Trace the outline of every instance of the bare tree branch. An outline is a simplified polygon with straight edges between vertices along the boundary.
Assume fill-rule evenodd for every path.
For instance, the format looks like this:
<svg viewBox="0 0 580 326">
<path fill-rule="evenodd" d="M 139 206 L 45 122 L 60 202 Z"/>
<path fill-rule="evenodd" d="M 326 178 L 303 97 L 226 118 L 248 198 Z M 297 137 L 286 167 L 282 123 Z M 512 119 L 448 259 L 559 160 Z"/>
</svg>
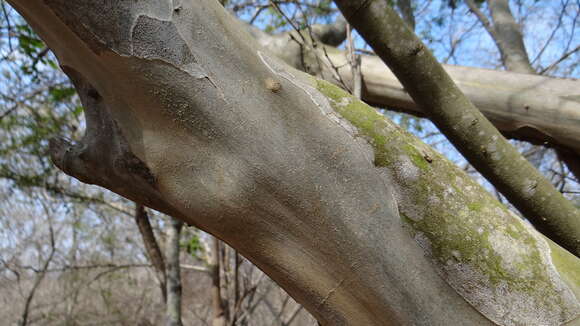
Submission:
<svg viewBox="0 0 580 326">
<path fill-rule="evenodd" d="M 25 301 L 25 304 L 19 324 L 20 326 L 24 326 L 28 325 L 28 321 L 30 312 L 30 306 L 35 295 L 41 283 L 45 277 L 47 273 L 48 268 L 53 258 L 56 251 L 55 238 L 54 231 L 52 223 L 51 218 L 47 216 L 48 220 L 49 236 L 49 240 L 50 249 L 49 254 L 42 267 L 37 274 L 34 281 L 33 285 L 28 294 Z"/>
</svg>

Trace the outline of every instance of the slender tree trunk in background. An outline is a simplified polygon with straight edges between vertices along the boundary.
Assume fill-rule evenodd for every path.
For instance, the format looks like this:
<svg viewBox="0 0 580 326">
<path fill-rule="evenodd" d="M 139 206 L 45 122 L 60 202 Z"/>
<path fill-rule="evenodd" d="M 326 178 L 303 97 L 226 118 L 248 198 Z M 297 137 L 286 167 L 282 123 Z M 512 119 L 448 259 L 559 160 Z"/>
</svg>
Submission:
<svg viewBox="0 0 580 326">
<path fill-rule="evenodd" d="M 411 30 L 415 30 L 415 21 L 413 5 L 412 0 L 397 0 L 396 3 L 397 8 L 398 8 L 401 13 L 402 17 L 405 22 L 409 27 Z"/>
<path fill-rule="evenodd" d="M 493 22 L 493 31 L 492 37 L 501 53 L 502 61 L 507 69 L 511 71 L 522 73 L 536 74 L 536 72 L 532 67 L 524 43 L 521 28 L 515 19 L 510 9 L 508 0 L 488 0 L 488 4 Z"/>
<path fill-rule="evenodd" d="M 240 278 L 239 271 L 241 262 L 241 258 L 237 251 L 234 248 L 234 274 L 233 278 L 234 286 L 234 291 L 233 310 L 231 314 L 231 326 L 235 326 L 237 318 L 239 307 L 241 307 L 240 288 Z"/>
<path fill-rule="evenodd" d="M 136 203 L 135 220 L 142 238 L 146 253 L 149 260 L 153 266 L 157 280 L 158 280 L 162 296 L 164 303 L 167 303 L 167 283 L 166 268 L 163 255 L 157 241 L 144 206 Z"/>
<path fill-rule="evenodd" d="M 181 230 L 183 226 L 183 222 L 177 219 L 171 218 L 171 222 L 167 229 L 167 243 L 166 254 L 167 260 L 166 264 L 167 288 L 166 326 L 181 326 L 182 324 L 181 316 L 182 292 L 182 287 L 180 271 L 180 238 Z"/>
<path fill-rule="evenodd" d="M 212 314 L 213 312 L 212 326 L 226 326 L 228 321 L 227 307 L 223 299 L 221 292 L 221 278 L 220 274 L 221 266 L 221 262 L 220 257 L 221 247 L 219 239 L 212 237 L 212 251 L 209 263 L 210 275 L 212 283 L 211 289 L 212 303 Z"/>
<path fill-rule="evenodd" d="M 70 273 L 70 275 L 65 276 L 70 278 L 70 281 L 66 283 L 65 288 L 66 292 L 70 294 L 66 297 L 66 309 L 65 324 L 70 325 L 74 323 L 74 315 L 73 315 L 77 302 L 80 290 L 77 284 L 79 277 L 76 273 Z M 75 214 L 73 218 L 73 222 L 71 225 L 71 232 L 72 242 L 69 253 L 70 265 L 73 266 L 77 266 L 77 255 L 79 246 L 78 235 L 78 228 L 80 228 L 81 219 L 79 215 L 75 210 Z"/>
<path fill-rule="evenodd" d="M 226 241 L 278 283 L 324 325 L 560 325 L 580 315 L 579 259 L 547 240 L 522 221 L 452 163 L 372 109 L 335 86 L 293 69 L 265 51 L 216 0 L 142 2 L 127 1 L 9 0 L 53 50 L 74 83 L 86 111 L 87 134 L 78 145 L 61 138 L 51 141 L 51 157 L 57 166 L 82 181 L 97 184 L 198 227 Z"/>
<path fill-rule="evenodd" d="M 351 80 L 352 80 L 351 94 L 358 99 L 361 99 L 362 95 L 362 83 L 361 62 L 361 58 L 360 54 L 355 54 L 355 47 L 354 40 L 352 36 L 352 28 L 349 24 L 347 27 L 347 42 L 346 46 L 348 53 L 348 61 L 351 68 L 352 74 Z"/>
</svg>

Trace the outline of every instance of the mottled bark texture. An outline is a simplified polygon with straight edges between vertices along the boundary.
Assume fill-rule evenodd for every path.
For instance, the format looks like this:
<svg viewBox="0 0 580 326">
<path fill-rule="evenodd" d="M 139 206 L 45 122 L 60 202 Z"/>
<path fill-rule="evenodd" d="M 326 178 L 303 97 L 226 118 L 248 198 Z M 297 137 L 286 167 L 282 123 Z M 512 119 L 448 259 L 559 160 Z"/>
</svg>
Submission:
<svg viewBox="0 0 580 326">
<path fill-rule="evenodd" d="M 252 261 L 292 295 L 324 325 L 558 325 L 576 318 L 580 312 L 579 260 L 561 248 L 550 243 L 506 209 L 465 174 L 427 146 L 339 88 L 295 70 L 268 54 L 215 0 L 135 2 L 128 1 L 10 0 L 54 51 L 66 72 L 75 80 L 87 112 L 88 136 L 78 145 L 59 142 L 52 149 L 55 161 L 68 173 L 87 182 L 96 183 L 194 225 L 222 239 Z"/>
<path fill-rule="evenodd" d="M 405 24 L 385 0 L 367 1 L 363 0 L 349 1 L 335 1 L 349 22 L 353 25 L 400 80 L 415 102 L 427 112 L 428 116 L 441 131 L 479 172 L 487 178 L 538 230 L 569 250 L 580 257 L 580 211 L 570 202 L 505 139 L 499 132 L 464 95 L 427 48 Z"/>
</svg>

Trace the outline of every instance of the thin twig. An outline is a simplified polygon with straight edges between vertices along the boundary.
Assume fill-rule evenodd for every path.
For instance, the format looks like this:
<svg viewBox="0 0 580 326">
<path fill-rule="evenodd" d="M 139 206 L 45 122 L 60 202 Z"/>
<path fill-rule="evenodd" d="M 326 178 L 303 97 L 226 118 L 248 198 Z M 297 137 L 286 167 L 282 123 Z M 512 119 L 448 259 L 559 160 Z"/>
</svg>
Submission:
<svg viewBox="0 0 580 326">
<path fill-rule="evenodd" d="M 10 52 L 13 52 L 12 37 L 12 26 L 9 15 L 6 9 L 6 4 L 3 0 L 2 3 L 2 8 L 3 14 L 5 18 L 7 23 L 8 35 L 8 43 Z"/>
<path fill-rule="evenodd" d="M 50 243 L 51 249 L 48 257 L 45 261 L 41 270 L 39 274 L 36 278 L 32 287 L 26 299 L 24 308 L 21 319 L 19 325 L 21 326 L 25 326 L 28 324 L 28 320 L 30 311 L 30 306 L 37 290 L 47 273 L 48 268 L 53 258 L 56 251 L 55 239 L 54 235 L 54 231 L 51 219 L 49 216 L 48 221 L 49 233 Z"/>
<path fill-rule="evenodd" d="M 556 67 L 559 64 L 563 61 L 565 60 L 573 54 L 579 51 L 580 51 L 580 45 L 577 46 L 577 47 L 564 54 L 557 60 L 553 63 L 551 64 L 547 67 L 543 69 L 539 72 L 539 75 L 542 75 Z"/>
<path fill-rule="evenodd" d="M 552 31 L 548 39 L 545 43 L 541 50 L 540 50 L 536 56 L 531 62 L 530 64 L 533 65 L 540 58 L 551 42 L 556 34 L 558 30 L 562 25 L 563 18 L 565 11 L 565 9 L 568 4 L 569 0 L 566 0 L 565 4 L 564 2 L 564 7 L 561 11 L 559 16 L 558 19 L 557 25 L 555 27 Z"/>
</svg>

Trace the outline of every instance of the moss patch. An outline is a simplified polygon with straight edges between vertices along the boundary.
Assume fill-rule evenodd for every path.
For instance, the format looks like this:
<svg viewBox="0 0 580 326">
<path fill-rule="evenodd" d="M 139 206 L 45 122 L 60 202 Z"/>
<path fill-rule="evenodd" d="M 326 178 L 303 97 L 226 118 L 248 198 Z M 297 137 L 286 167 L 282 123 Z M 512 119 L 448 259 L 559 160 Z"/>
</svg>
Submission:
<svg viewBox="0 0 580 326">
<path fill-rule="evenodd" d="M 557 268 L 559 272 L 569 285 L 576 296 L 577 299 L 580 300 L 580 260 L 570 253 L 564 250 L 556 244 L 551 241 L 552 240 L 547 240 L 551 250 L 551 254 L 554 264 Z"/>
<path fill-rule="evenodd" d="M 496 307 L 498 312 L 505 303 L 506 290 L 524 303 L 531 311 L 543 311 L 547 314 L 556 311 L 563 311 L 577 302 L 564 302 L 561 283 L 550 261 L 545 244 L 538 242 L 538 235 L 500 204 L 476 182 L 446 159 L 416 138 L 394 124 L 367 105 L 351 96 L 336 86 L 327 82 L 313 79 L 318 90 L 327 96 L 333 109 L 357 128 L 360 136 L 368 140 L 375 150 L 375 166 L 385 168 L 391 176 L 402 199 L 398 203 L 401 218 L 409 227 L 411 233 L 444 272 L 443 276 L 468 302 L 482 304 L 477 298 L 478 293 L 463 288 L 465 282 L 458 282 L 448 272 L 451 265 L 457 267 L 454 271 L 460 273 L 466 266 L 480 276 L 469 281 L 495 294 L 482 305 Z M 409 161 L 420 173 L 409 173 Z M 572 272 L 569 277 L 574 281 L 578 281 L 579 275 Z M 505 317 L 498 315 L 494 320 Z"/>
<path fill-rule="evenodd" d="M 482 205 L 481 203 L 473 202 L 475 203 L 470 203 L 468 206 L 469 210 L 477 212 L 481 211 L 482 207 Z"/>
<path fill-rule="evenodd" d="M 428 162 L 423 155 L 420 154 L 418 150 L 411 145 L 409 144 L 408 144 L 404 146 L 404 149 L 407 154 L 416 167 L 420 168 L 421 170 L 425 170 L 429 168 L 429 164 Z"/>
</svg>

